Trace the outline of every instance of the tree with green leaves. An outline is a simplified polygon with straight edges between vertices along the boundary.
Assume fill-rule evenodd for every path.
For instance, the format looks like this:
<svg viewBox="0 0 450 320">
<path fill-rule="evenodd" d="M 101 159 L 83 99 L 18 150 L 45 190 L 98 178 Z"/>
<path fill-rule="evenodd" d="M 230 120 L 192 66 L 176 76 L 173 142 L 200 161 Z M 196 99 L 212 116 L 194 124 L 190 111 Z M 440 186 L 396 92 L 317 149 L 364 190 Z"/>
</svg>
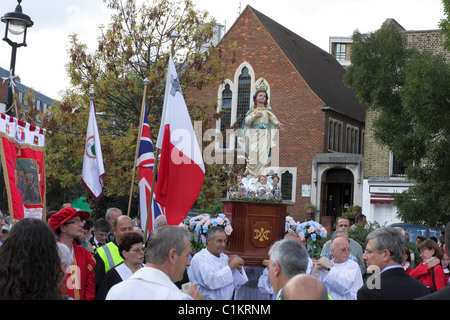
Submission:
<svg viewBox="0 0 450 320">
<path fill-rule="evenodd" d="M 100 27 L 102 32 L 98 39 L 98 47 L 92 51 L 74 34 L 70 36 L 69 59 L 66 68 L 71 80 L 72 88 L 64 92 L 61 101 L 43 117 L 43 127 L 48 131 L 46 158 L 48 187 L 47 196 L 49 206 L 55 207 L 86 194 L 80 183 L 83 154 L 89 109 L 89 93 L 94 90 L 96 110 L 106 174 L 104 181 L 104 197 L 97 203 L 90 204 L 103 215 L 106 207 L 117 206 L 126 211 L 130 189 L 139 125 L 145 78 L 149 80 L 145 98 L 152 138 L 157 139 L 164 99 L 167 67 L 170 53 L 174 51 L 174 58 L 179 72 L 184 95 L 192 88 L 199 89 L 208 84 L 224 77 L 219 49 L 208 44 L 215 33 L 216 22 L 207 12 L 197 9 L 191 0 L 160 0 L 141 2 L 130 0 L 103 0 L 113 12 L 109 25 Z M 212 111 L 188 105 L 192 120 L 204 120 Z M 137 215 L 137 179 L 135 179 L 131 216 Z M 203 203 L 212 202 L 213 192 L 203 191 Z M 222 172 L 216 169 L 217 174 L 208 174 L 212 183 Z M 207 186 L 215 189 L 217 182 Z M 178 38 L 171 38 L 174 33 L 178 34 Z"/>
<path fill-rule="evenodd" d="M 450 18 L 449 20 L 450 14 L 450 0 L 442 0 L 442 1 L 444 8 L 444 13 L 447 18 L 446 19 L 442 19 L 439 25 L 441 30 L 441 34 L 446 36 L 445 42 L 444 44 L 446 49 L 450 51 Z"/>
<path fill-rule="evenodd" d="M 398 159 L 411 165 L 407 168 L 407 178 L 415 184 L 406 192 L 394 195 L 400 219 L 414 223 L 425 223 L 435 226 L 442 226 L 450 220 L 450 65 L 445 56 L 408 47 L 404 35 L 396 29 L 388 25 L 384 25 L 377 32 L 365 34 L 356 31 L 353 36 L 353 42 L 351 59 L 352 63 L 345 77 L 346 84 L 355 89 L 361 102 L 366 105 L 377 114 L 373 127 L 375 139 L 394 153 Z M 445 22 L 448 26 L 448 0 L 447 1 L 447 18 Z"/>
</svg>

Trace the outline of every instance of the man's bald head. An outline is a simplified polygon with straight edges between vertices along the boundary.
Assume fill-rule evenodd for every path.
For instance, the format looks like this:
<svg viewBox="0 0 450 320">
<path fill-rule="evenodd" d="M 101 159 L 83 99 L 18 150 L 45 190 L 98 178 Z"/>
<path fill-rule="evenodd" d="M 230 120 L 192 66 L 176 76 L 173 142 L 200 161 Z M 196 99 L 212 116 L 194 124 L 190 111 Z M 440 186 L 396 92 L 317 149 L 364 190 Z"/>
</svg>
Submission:
<svg viewBox="0 0 450 320">
<path fill-rule="evenodd" d="M 317 278 L 311 275 L 307 274 L 298 274 L 290 279 L 286 284 L 283 290 L 281 297 L 282 300 L 328 300 L 328 293 L 326 288 L 321 281 Z"/>
</svg>

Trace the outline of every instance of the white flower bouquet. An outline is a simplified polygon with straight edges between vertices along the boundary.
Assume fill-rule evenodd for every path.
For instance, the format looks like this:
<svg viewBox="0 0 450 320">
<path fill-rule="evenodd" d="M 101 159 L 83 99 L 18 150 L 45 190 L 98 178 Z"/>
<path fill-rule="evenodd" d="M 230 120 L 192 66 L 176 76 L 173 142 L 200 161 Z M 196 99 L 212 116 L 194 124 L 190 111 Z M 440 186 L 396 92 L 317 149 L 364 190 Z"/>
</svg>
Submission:
<svg viewBox="0 0 450 320">
<path fill-rule="evenodd" d="M 305 242 L 307 250 L 311 257 L 319 257 L 321 248 L 317 245 L 316 241 L 327 237 L 327 230 L 319 223 L 315 221 L 311 220 L 303 222 L 296 222 L 292 217 L 288 216 L 286 218 L 285 233 L 293 232 L 297 233 L 301 240 Z"/>
</svg>

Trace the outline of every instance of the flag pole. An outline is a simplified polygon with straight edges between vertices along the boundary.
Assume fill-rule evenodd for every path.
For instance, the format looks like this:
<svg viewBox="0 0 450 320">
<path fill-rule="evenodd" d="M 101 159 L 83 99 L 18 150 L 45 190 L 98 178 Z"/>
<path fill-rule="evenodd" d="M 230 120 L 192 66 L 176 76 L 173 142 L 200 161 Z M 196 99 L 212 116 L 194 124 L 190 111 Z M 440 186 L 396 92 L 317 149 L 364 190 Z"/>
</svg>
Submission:
<svg viewBox="0 0 450 320">
<path fill-rule="evenodd" d="M 158 166 L 159 160 L 159 149 L 155 149 L 155 159 L 153 171 L 153 175 L 152 180 L 151 189 L 148 207 L 147 217 L 145 229 L 144 234 L 144 240 L 146 243 L 148 233 L 149 221 L 151 215 L 152 209 L 153 199 L 154 189 L 156 178 L 156 174 Z"/>
<path fill-rule="evenodd" d="M 130 216 L 130 212 L 132 196 L 134 184 L 136 167 L 137 160 L 139 149 L 141 135 L 142 127 L 143 117 L 145 102 L 147 87 L 149 83 L 149 81 L 147 77 L 144 81 L 144 91 L 142 101 L 140 119 L 138 137 L 136 147 L 135 156 L 132 173 L 132 183 L 131 181 L 129 200 L 128 206 L 127 215 Z"/>
</svg>

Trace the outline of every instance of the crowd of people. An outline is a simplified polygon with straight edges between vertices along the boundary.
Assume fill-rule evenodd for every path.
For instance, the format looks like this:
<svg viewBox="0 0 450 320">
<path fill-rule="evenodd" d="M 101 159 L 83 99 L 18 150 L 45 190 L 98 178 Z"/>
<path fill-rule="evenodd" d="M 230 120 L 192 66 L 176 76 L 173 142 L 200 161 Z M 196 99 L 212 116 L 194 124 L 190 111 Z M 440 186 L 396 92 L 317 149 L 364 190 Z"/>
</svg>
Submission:
<svg viewBox="0 0 450 320">
<path fill-rule="evenodd" d="M 348 235 L 351 228 L 348 219 L 342 218 L 337 221 L 337 228 L 330 239 L 323 247 L 320 259 L 314 262 L 314 267 L 312 271 L 288 276 L 283 290 L 278 289 L 278 298 L 292 300 L 300 299 L 355 300 L 401 300 L 450 299 L 450 287 L 448 283 L 448 256 L 449 250 L 446 245 L 450 240 L 450 222 L 442 232 L 439 246 L 437 239 L 427 239 L 420 237 L 415 241 L 422 260 L 415 268 L 411 263 L 414 259 L 412 252 L 408 248 L 409 237 L 403 229 L 383 227 L 377 228 L 368 234 L 364 251 L 359 244 L 351 239 Z M 269 266 L 282 263 L 286 264 L 289 262 L 280 262 L 271 255 Z M 310 296 L 305 296 L 305 292 L 310 292 Z M 364 265 L 360 265 L 359 261 L 363 261 Z"/>
<path fill-rule="evenodd" d="M 109 208 L 104 217 L 92 222 L 89 211 L 77 210 L 68 205 L 50 216 L 47 222 L 33 218 L 21 219 L 10 228 L 0 211 L 0 224 L 7 227 L 9 232 L 2 234 L 0 250 L 0 299 L 33 300 L 58 299 L 65 300 L 235 300 L 237 291 L 249 282 L 243 257 L 225 254 L 227 236 L 223 228 L 217 226 L 209 228 L 206 237 L 207 246 L 196 254 L 191 253 L 190 232 L 182 226 L 169 226 L 163 215 L 155 219 L 155 227 L 146 242 L 141 230 L 132 219 L 117 208 Z M 401 229 L 381 227 L 369 232 L 364 249 L 349 237 L 350 224 L 347 219 L 337 220 L 336 229 L 331 238 L 324 246 L 319 259 L 311 259 L 301 238 L 291 232 L 271 246 L 267 266 L 257 282 L 259 290 L 277 300 L 344 300 L 449 299 L 448 273 L 450 230 L 450 222 L 439 240 L 418 238 L 416 243 L 422 260 L 417 266 L 413 265 L 405 233 Z"/>
</svg>

